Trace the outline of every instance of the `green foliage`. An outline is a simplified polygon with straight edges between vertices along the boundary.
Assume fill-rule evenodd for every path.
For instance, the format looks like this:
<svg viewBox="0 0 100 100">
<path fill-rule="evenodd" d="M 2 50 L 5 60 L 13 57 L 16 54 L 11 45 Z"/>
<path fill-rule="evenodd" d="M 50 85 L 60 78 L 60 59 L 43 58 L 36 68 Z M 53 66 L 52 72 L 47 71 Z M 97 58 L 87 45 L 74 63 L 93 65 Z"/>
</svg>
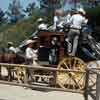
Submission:
<svg viewBox="0 0 100 100">
<path fill-rule="evenodd" d="M 15 25 L 9 25 L 9 24 L 4 27 L 2 27 L 1 34 L 2 32 L 4 37 L 2 38 L 4 38 L 2 42 L 2 45 L 7 45 L 5 44 L 9 41 L 13 41 L 15 44 L 16 45 L 20 44 L 20 42 L 27 38 L 29 38 L 27 37 L 31 35 L 29 34 L 33 34 L 31 33 L 35 30 L 36 26 L 35 23 L 31 22 L 32 19 L 30 17 L 30 21 L 29 19 L 27 20 L 17 22 Z M 33 18 L 34 22 L 35 22 L 35 21 Z"/>
<path fill-rule="evenodd" d="M 12 24 L 14 23 L 6 24 L 2 25 L 0 28 L 0 37 L 2 34 L 2 38 L 0 42 L 0 46 L 6 46 L 8 41 L 11 41 L 15 43 L 15 46 L 18 46 L 23 40 L 27 38 L 31 35 L 33 34 L 33 31 L 34 33 L 37 29 L 38 24 L 37 19 L 41 17 L 46 20 L 48 20 L 48 18 L 47 17 L 42 15 L 39 9 L 35 9 L 32 14 L 33 15 L 28 18 L 17 22 L 18 23 Z M 50 22 L 50 19 L 49 20 Z"/>
<path fill-rule="evenodd" d="M 36 6 L 35 2 L 32 2 L 31 4 L 30 2 L 24 11 L 26 14 L 27 12 L 30 17 L 35 9 L 35 4 Z"/>
<path fill-rule="evenodd" d="M 96 15 L 100 14 L 100 6 L 98 6 L 94 8 L 87 8 L 85 9 L 87 13 L 88 13 L 92 14 L 96 16 Z"/>
<path fill-rule="evenodd" d="M 61 4 L 60 1 L 62 0 L 40 0 L 40 6 L 42 11 L 43 9 L 44 14 L 48 14 L 50 12 L 54 13 L 55 9 L 57 9 L 61 8 Z"/>
<path fill-rule="evenodd" d="M 18 46 L 21 42 L 27 38 L 29 38 L 29 36 L 33 34 L 33 31 L 34 33 L 37 29 L 37 27 L 39 23 L 37 21 L 38 18 L 42 18 L 46 21 L 47 21 L 48 24 L 52 24 L 52 21 L 51 21 L 53 17 L 52 14 L 52 12 L 50 12 L 49 11 L 48 16 L 44 16 L 41 11 L 42 10 L 38 8 L 34 8 L 34 4 L 33 6 L 31 6 L 29 10 L 30 10 L 31 14 L 28 18 L 24 19 L 26 18 L 17 21 L 16 23 L 10 23 L 6 22 L 8 23 L 3 23 L 0 27 L 0 47 L 3 46 L 4 48 L 4 46 L 6 47 L 7 46 L 7 42 L 10 41 L 14 42 L 15 46 Z M 16 15 L 20 15 L 21 12 L 20 11 L 21 8 L 20 7 L 18 8 L 19 5 L 18 5 L 15 7 L 15 5 L 14 7 L 12 3 L 12 6 L 8 9 L 10 9 L 8 13 L 10 17 L 15 14 Z M 17 7 L 18 9 L 16 11 L 12 11 L 17 8 L 16 7 Z M 12 0 L 15 1 L 17 0 Z"/>
<path fill-rule="evenodd" d="M 4 19 L 5 14 L 1 8 L 0 9 L 0 25 L 5 22 L 5 17 Z"/>
<path fill-rule="evenodd" d="M 98 6 L 94 8 L 89 8 L 85 9 L 87 13 L 93 16 L 95 16 L 96 20 L 97 27 L 99 25 L 100 27 L 100 6 Z"/>
<path fill-rule="evenodd" d="M 6 12 L 9 18 L 12 23 L 16 23 L 16 22 L 24 17 L 24 14 L 22 12 L 22 6 L 20 5 L 20 1 L 16 0 L 11 0 L 13 1 L 9 4 L 8 11 Z"/>
</svg>

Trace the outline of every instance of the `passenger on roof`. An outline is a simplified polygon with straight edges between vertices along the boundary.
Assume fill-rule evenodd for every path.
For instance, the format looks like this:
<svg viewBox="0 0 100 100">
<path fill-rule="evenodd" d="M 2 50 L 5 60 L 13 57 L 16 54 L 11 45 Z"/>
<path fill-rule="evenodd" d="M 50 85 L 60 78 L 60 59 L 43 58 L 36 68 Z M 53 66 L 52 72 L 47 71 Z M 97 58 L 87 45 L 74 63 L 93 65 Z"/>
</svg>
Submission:
<svg viewBox="0 0 100 100">
<path fill-rule="evenodd" d="M 8 45 L 9 52 L 10 51 L 14 53 L 16 53 L 16 48 L 12 45 L 14 45 L 13 42 L 9 42 L 7 43 Z"/>
<path fill-rule="evenodd" d="M 48 28 L 48 26 L 42 18 L 40 18 L 36 21 L 39 23 L 38 30 L 47 30 Z"/>
<path fill-rule="evenodd" d="M 76 13 L 73 15 L 72 16 L 70 19 L 70 24 L 71 22 L 70 29 L 68 36 L 69 42 L 71 42 L 72 46 L 71 51 L 70 48 L 70 44 L 68 44 L 68 54 L 72 56 L 75 56 L 77 49 L 79 36 L 81 31 L 80 31 L 82 28 L 82 26 L 85 22 L 85 24 L 89 21 L 85 18 L 84 14 L 85 16 L 85 12 L 84 9 L 80 8 L 81 9 L 77 9 Z"/>
<path fill-rule="evenodd" d="M 56 10 L 54 13 L 53 24 L 53 30 L 56 30 L 57 28 L 57 26 L 60 20 L 59 18 L 59 14 Z"/>
<path fill-rule="evenodd" d="M 72 11 L 68 11 L 66 15 L 65 14 L 64 23 L 66 25 L 70 25 L 71 12 Z"/>
</svg>

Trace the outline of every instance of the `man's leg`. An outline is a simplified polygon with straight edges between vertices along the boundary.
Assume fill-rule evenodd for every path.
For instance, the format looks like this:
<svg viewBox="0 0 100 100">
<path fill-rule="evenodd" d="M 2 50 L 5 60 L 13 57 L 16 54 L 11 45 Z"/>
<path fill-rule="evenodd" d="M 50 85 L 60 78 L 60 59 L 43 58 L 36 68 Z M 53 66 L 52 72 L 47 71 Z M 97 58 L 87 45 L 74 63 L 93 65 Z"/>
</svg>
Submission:
<svg viewBox="0 0 100 100">
<path fill-rule="evenodd" d="M 0 67 L 0 80 L 1 78 L 1 65 Z"/>
<path fill-rule="evenodd" d="M 68 50 L 67 51 L 68 55 L 71 55 L 72 49 L 72 43 L 73 35 L 73 31 L 71 29 L 68 34 L 68 39 L 67 37 L 65 41 L 68 43 Z"/>
<path fill-rule="evenodd" d="M 77 51 L 78 43 L 79 35 L 76 35 L 74 38 L 73 42 L 72 55 L 72 56 L 76 56 L 75 55 Z"/>
</svg>

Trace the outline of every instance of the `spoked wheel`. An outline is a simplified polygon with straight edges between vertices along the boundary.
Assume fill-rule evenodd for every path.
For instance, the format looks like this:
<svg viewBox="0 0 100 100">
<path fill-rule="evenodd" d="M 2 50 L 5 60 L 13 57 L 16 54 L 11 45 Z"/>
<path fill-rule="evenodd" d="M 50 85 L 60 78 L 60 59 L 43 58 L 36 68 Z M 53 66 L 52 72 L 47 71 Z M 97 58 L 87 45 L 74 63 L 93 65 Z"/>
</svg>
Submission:
<svg viewBox="0 0 100 100">
<path fill-rule="evenodd" d="M 94 73 L 90 73 L 89 76 L 89 87 L 93 89 L 96 88 L 96 83 L 97 75 Z M 100 61 L 91 61 L 87 63 L 87 68 L 93 69 L 92 68 L 95 70 L 98 68 L 100 68 Z"/>
<path fill-rule="evenodd" d="M 15 70 L 16 77 L 18 82 L 21 83 L 23 83 L 25 78 L 25 73 L 26 75 L 25 71 L 26 73 L 25 68 L 21 67 L 16 67 Z"/>
<path fill-rule="evenodd" d="M 59 70 L 63 69 L 70 70 L 75 70 L 80 71 L 82 72 L 72 72 L 74 71 L 66 72 L 57 72 L 56 80 L 57 86 L 58 84 L 61 88 L 66 89 L 66 88 L 71 89 L 76 89 L 74 90 L 79 89 L 81 90 L 84 89 L 85 83 L 85 73 L 83 72 L 82 71 L 85 71 L 85 67 L 86 67 L 85 63 L 80 59 L 75 57 L 69 57 L 64 59 L 58 64 L 57 69 Z"/>
</svg>

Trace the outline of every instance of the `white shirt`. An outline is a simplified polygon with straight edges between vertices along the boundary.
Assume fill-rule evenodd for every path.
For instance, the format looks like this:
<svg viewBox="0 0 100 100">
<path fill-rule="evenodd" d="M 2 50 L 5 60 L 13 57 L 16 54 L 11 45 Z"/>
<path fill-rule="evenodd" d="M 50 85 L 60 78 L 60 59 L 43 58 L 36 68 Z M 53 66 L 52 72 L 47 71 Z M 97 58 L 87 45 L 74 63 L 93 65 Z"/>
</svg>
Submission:
<svg viewBox="0 0 100 100">
<path fill-rule="evenodd" d="M 38 58 L 38 54 L 37 56 L 38 50 L 36 49 L 37 50 L 33 50 L 33 49 L 28 47 L 25 52 L 26 52 L 26 58 L 29 59 L 37 60 Z"/>
<path fill-rule="evenodd" d="M 65 16 L 65 24 L 69 24 L 70 22 L 71 14 L 70 13 L 66 15 L 68 16 Z"/>
<path fill-rule="evenodd" d="M 47 30 L 47 24 L 41 23 L 38 27 L 38 29 L 43 30 Z"/>
<path fill-rule="evenodd" d="M 54 16 L 53 20 L 54 24 L 54 28 L 55 30 L 58 23 L 59 23 L 59 19 L 58 16 Z"/>
<path fill-rule="evenodd" d="M 9 46 L 9 50 L 14 52 L 15 54 L 16 52 L 16 47 L 15 49 L 12 45 L 10 48 Z"/>
<path fill-rule="evenodd" d="M 88 20 L 86 18 L 79 14 L 77 14 L 73 15 L 70 19 L 71 27 L 74 28 L 81 29 L 83 23 L 84 24 L 88 22 Z"/>
<path fill-rule="evenodd" d="M 59 20 L 57 16 L 54 16 L 54 20 L 53 18 L 54 23 L 58 22 Z"/>
<path fill-rule="evenodd" d="M 25 52 L 26 54 L 26 58 L 28 59 L 32 59 L 33 57 L 33 52 L 32 48 L 30 48 L 28 47 Z"/>
<path fill-rule="evenodd" d="M 38 60 L 38 56 L 37 52 L 38 54 L 38 49 L 34 49 L 36 50 L 33 50 L 33 58 L 34 60 Z"/>
</svg>

